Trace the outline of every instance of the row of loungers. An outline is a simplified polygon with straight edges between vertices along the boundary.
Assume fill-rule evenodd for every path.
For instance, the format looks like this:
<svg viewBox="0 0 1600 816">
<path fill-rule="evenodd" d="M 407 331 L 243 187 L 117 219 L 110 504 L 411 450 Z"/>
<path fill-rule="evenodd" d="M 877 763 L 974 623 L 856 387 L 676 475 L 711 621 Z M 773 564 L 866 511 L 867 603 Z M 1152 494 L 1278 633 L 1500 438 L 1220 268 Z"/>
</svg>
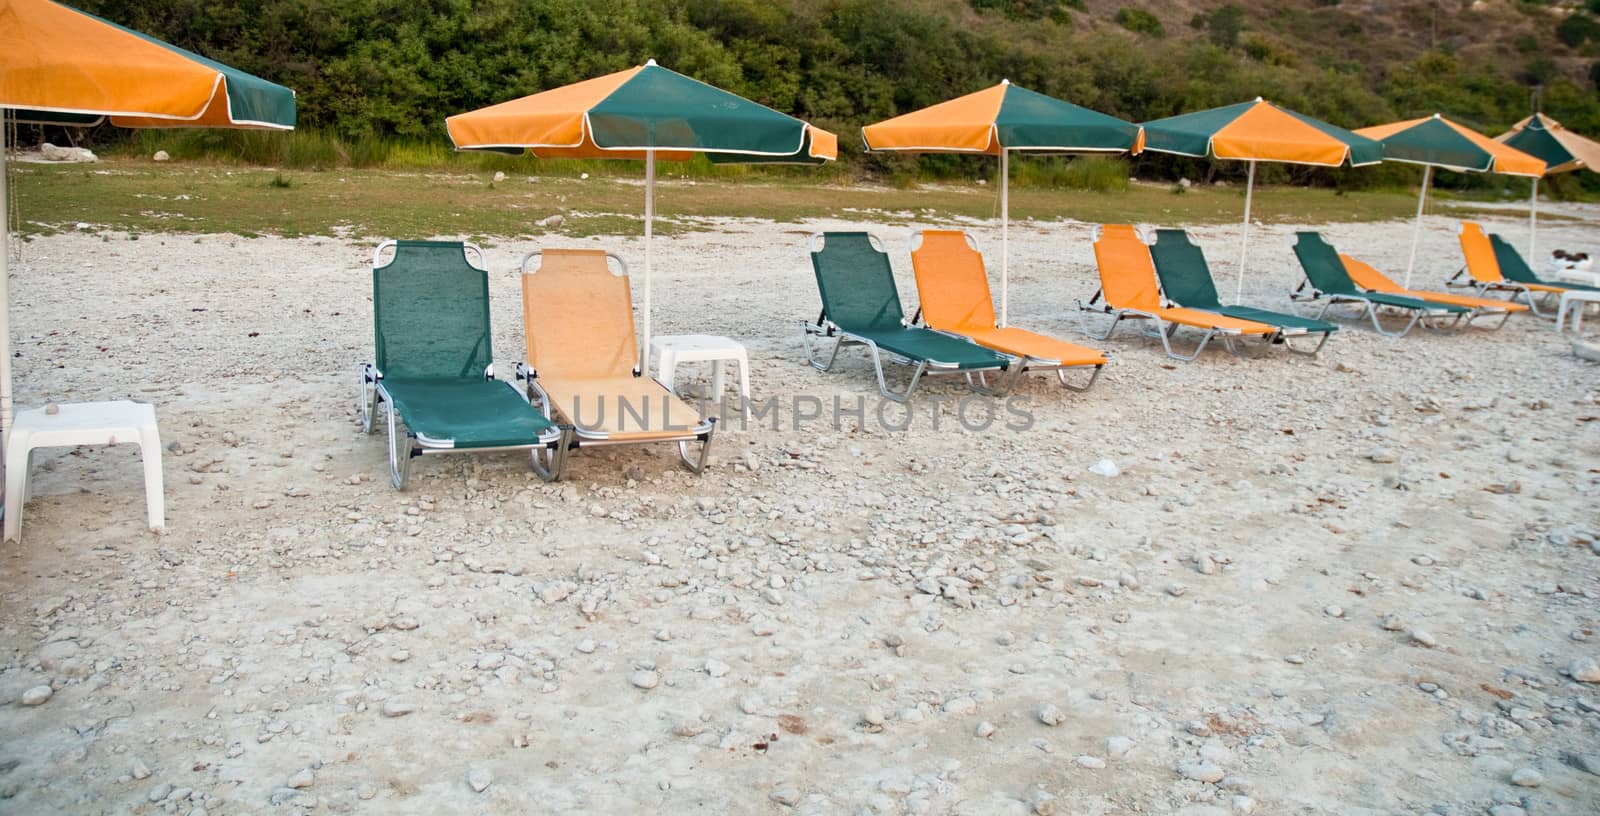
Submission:
<svg viewBox="0 0 1600 816">
<path fill-rule="evenodd" d="M 1313 317 L 1222 303 L 1203 253 L 1182 229 L 1158 229 L 1148 244 L 1132 225 L 1104 225 L 1095 230 L 1094 249 L 1101 287 L 1088 301 L 1077 301 L 1083 334 L 1104 341 L 1126 320 L 1146 321 L 1147 333 L 1159 339 L 1169 357 L 1193 361 L 1214 338 L 1237 354 L 1237 340 L 1252 337 L 1299 354 L 1315 355 L 1339 327 L 1325 320 L 1336 307 L 1356 307 L 1355 318 L 1368 318 L 1379 334 L 1400 338 L 1419 325 L 1435 330 L 1466 328 L 1480 318 L 1500 318 L 1490 328 L 1502 327 L 1512 313 L 1539 309 L 1538 297 L 1586 287 L 1540 281 L 1510 245 L 1469 222 L 1463 225 L 1460 237 L 1467 264 L 1450 284 L 1474 289 L 1474 296 L 1405 288 L 1369 265 L 1339 252 L 1314 231 L 1297 232 L 1294 252 L 1307 278 L 1289 295 L 1292 302 L 1321 306 Z M 844 344 L 860 344 L 870 352 L 881 394 L 890 400 L 906 401 L 926 374 L 960 374 L 980 393 L 1002 394 L 1026 371 L 1053 371 L 1070 389 L 1087 390 L 1107 361 L 1106 353 L 1014 327 L 998 327 L 980 252 L 963 232 L 927 231 L 913 235 L 911 253 L 921 307 L 913 320 L 905 320 L 889 259 L 877 238 L 865 232 L 831 232 L 812 235 L 809 248 L 823 306 L 817 320 L 803 324 L 808 359 L 818 370 L 830 370 Z M 909 383 L 898 392 L 888 388 L 884 360 L 915 366 Z M 1192 351 L 1182 354 L 1172 343 L 1180 327 L 1203 332 Z M 1110 316 L 1111 324 L 1097 336 L 1082 319 L 1090 312 Z M 1071 386 L 1065 374 L 1074 368 L 1094 371 L 1083 386 Z M 1385 326 L 1381 314 L 1398 314 L 1406 321 L 1397 328 Z M 1511 301 L 1482 297 L 1490 292 L 1509 292 Z M 830 350 L 817 348 L 823 338 L 834 340 Z M 987 382 L 990 372 L 1001 377 L 995 387 Z"/>
<path fill-rule="evenodd" d="M 705 463 L 716 424 L 639 369 L 629 278 L 622 259 L 599 250 L 547 250 L 526 255 L 521 267 L 527 362 L 516 364 L 515 384 L 494 377 L 487 274 L 481 250 L 463 243 L 388 240 L 373 257 L 375 360 L 361 367 L 360 413 L 368 434 L 386 424 L 391 482 L 403 489 L 413 457 L 453 452 L 528 451 L 533 470 L 547 481 L 561 478 L 571 451 L 593 446 L 653 443 L 675 444 L 683 464 L 698 474 Z M 1148 245 L 1131 225 L 1100 227 L 1093 245 L 1102 289 L 1079 309 L 1112 317 L 1105 339 L 1125 320 L 1143 320 L 1173 358 L 1194 359 L 1214 337 L 1235 352 L 1235 341 L 1248 336 L 1314 355 L 1339 327 L 1322 319 L 1334 306 L 1355 305 L 1384 335 L 1401 336 L 1418 324 L 1441 329 L 1492 314 L 1506 320 L 1513 311 L 1540 311 L 1538 299 L 1585 287 L 1541 281 L 1508 243 L 1467 222 L 1460 233 L 1466 264 L 1450 284 L 1474 289 L 1477 297 L 1404 289 L 1371 267 L 1336 251 L 1315 232 L 1299 232 L 1294 250 L 1308 278 L 1290 297 L 1323 305 L 1315 318 L 1221 303 L 1204 255 L 1182 230 L 1158 230 Z M 823 306 L 818 320 L 804 324 L 808 360 L 820 370 L 830 370 L 842 345 L 859 344 L 870 350 L 882 396 L 904 402 L 927 374 L 960 374 L 981 393 L 1003 393 L 1027 372 L 1053 372 L 1064 387 L 1081 391 L 1094 384 L 1109 357 L 1099 350 L 997 323 L 982 256 L 964 232 L 926 231 L 913 236 L 911 254 L 921 307 L 910 322 L 904 316 L 888 256 L 874 237 L 864 232 L 819 233 L 811 238 L 811 255 Z M 884 362 L 915 365 L 909 384 L 897 392 L 887 387 Z M 1192 353 L 1175 351 L 1171 338 L 1181 326 L 1204 332 Z M 1398 331 L 1383 327 L 1378 311 L 1410 312 L 1409 322 Z M 1528 304 L 1482 298 L 1497 291 Z M 1290 344 L 1317 338 L 1309 349 Z"/>
</svg>

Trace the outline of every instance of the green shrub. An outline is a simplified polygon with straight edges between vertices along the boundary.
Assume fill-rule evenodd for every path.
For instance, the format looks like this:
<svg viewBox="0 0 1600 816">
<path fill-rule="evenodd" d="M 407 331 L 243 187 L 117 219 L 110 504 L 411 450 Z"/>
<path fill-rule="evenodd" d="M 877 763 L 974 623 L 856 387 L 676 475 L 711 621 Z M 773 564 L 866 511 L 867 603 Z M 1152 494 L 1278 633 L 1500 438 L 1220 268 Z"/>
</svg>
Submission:
<svg viewBox="0 0 1600 816">
<path fill-rule="evenodd" d="M 1600 39 L 1600 24 L 1591 16 L 1576 13 L 1568 16 L 1557 25 L 1555 31 L 1557 38 L 1570 47 L 1576 47 L 1587 41 Z"/>
<path fill-rule="evenodd" d="M 1159 19 L 1149 12 L 1141 9 L 1125 7 L 1118 10 L 1114 18 L 1117 23 L 1128 30 L 1158 38 L 1164 37 L 1164 28 Z"/>
<path fill-rule="evenodd" d="M 1210 15 L 1207 25 L 1211 41 L 1218 46 L 1231 49 L 1237 46 L 1244 25 L 1245 15 L 1244 10 L 1238 5 L 1229 4 L 1218 8 Z"/>
</svg>

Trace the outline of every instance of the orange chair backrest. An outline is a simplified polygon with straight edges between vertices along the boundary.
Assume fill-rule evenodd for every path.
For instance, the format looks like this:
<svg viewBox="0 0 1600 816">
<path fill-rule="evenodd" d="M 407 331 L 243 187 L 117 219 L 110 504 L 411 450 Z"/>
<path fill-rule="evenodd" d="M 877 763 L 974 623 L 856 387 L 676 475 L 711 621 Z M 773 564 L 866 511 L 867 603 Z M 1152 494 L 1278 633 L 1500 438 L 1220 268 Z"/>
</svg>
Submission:
<svg viewBox="0 0 1600 816">
<path fill-rule="evenodd" d="M 631 376 L 639 359 L 628 275 L 612 273 L 603 250 L 548 249 L 543 251 L 538 267 L 522 274 L 523 304 L 527 360 L 540 377 L 551 379 L 587 379 Z"/>
<path fill-rule="evenodd" d="M 1471 222 L 1462 222 L 1459 234 L 1459 239 L 1470 276 L 1481 283 L 1500 283 L 1504 280 L 1490 240 L 1478 224 Z"/>
<path fill-rule="evenodd" d="M 1384 275 L 1372 266 L 1341 253 L 1339 257 L 1343 264 L 1347 274 L 1353 282 L 1363 289 L 1372 291 L 1394 293 L 1402 290 L 1396 282 Z"/>
<path fill-rule="evenodd" d="M 1139 238 L 1133 226 L 1108 224 L 1101 227 L 1101 235 L 1093 244 L 1105 303 L 1113 308 L 1153 312 L 1161 308 L 1157 277 L 1148 246 Z"/>
<path fill-rule="evenodd" d="M 921 233 L 921 245 L 911 253 L 923 319 L 931 328 L 958 331 L 965 328 L 993 329 L 997 324 L 982 255 L 968 244 L 964 233 L 960 231 L 929 230 Z"/>
</svg>

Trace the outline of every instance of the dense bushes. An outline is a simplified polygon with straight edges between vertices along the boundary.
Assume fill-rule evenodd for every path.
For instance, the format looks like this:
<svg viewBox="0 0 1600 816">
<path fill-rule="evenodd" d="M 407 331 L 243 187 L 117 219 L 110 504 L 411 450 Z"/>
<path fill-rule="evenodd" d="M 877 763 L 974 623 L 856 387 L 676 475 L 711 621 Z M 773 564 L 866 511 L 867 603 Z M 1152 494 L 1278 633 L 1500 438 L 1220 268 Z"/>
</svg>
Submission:
<svg viewBox="0 0 1600 816">
<path fill-rule="evenodd" d="M 86 9 L 297 89 L 303 128 L 335 141 L 332 162 L 383 162 L 399 143 L 443 144 L 445 115 L 639 64 L 647 58 L 838 131 L 844 160 L 856 172 L 958 174 L 981 173 L 982 159 L 892 159 L 862 154 L 859 126 L 990 85 L 1002 78 L 1131 120 L 1149 119 L 1260 96 L 1352 128 L 1441 110 L 1493 134 L 1526 115 L 1530 91 L 1517 78 L 1544 83 L 1544 109 L 1576 130 L 1600 134 L 1600 100 L 1589 81 L 1578 87 L 1545 64 L 1513 69 L 1488 60 L 1460 60 L 1444 46 L 1419 58 L 1389 63 L 1306 55 L 1291 37 L 1229 3 L 1195 16 L 1195 29 L 1151 48 L 1147 35 L 1159 32 L 1159 21 L 1147 12 L 1124 8 L 1122 26 L 1072 21 L 1081 0 L 632 0 L 77 0 Z M 1166 156 L 1137 159 L 1139 177 L 1206 176 L 1219 170 Z M 262 145 L 228 142 L 241 153 L 261 154 Z M 1309 10 L 1294 18 L 1319 31 Z"/>
</svg>

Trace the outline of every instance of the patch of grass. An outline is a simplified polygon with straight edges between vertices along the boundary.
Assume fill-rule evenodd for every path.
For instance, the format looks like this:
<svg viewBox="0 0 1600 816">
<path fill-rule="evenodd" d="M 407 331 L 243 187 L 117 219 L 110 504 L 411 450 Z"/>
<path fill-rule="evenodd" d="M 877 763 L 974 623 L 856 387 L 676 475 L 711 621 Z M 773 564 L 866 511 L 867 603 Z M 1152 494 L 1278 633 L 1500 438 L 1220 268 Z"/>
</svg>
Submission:
<svg viewBox="0 0 1600 816">
<path fill-rule="evenodd" d="M 614 162 L 616 176 L 589 178 L 538 176 L 530 183 L 520 174 L 492 187 L 485 173 L 376 170 L 306 171 L 290 177 L 280 170 L 126 159 L 104 163 L 94 172 L 71 166 L 15 164 L 17 196 L 25 234 L 44 234 L 55 227 L 83 222 L 123 232 L 153 234 L 170 232 L 341 236 L 362 240 L 386 236 L 484 235 L 513 237 L 549 234 L 573 236 L 642 234 L 643 174 L 623 175 L 630 163 Z M 659 232 L 664 234 L 708 228 L 702 218 L 747 217 L 790 223 L 817 218 L 838 218 L 875 223 L 999 217 L 998 185 L 965 182 L 900 189 L 884 185 L 830 185 L 798 175 L 762 176 L 738 180 L 668 177 L 658 183 Z M 1129 183 L 1114 159 L 1076 160 L 1038 171 L 1022 169 L 1031 162 L 1017 161 L 1012 172 L 1040 172 L 1060 185 L 1012 185 L 1012 218 L 1191 225 L 1236 222 L 1242 215 L 1243 189 L 1198 185 L 1183 196 L 1172 195 L 1168 184 Z M 1341 191 L 1300 187 L 1257 186 L 1254 217 L 1273 223 L 1316 223 L 1407 218 L 1415 211 L 1414 191 Z M 536 222 L 557 212 L 565 217 L 563 226 L 547 230 Z M 1085 195 L 1098 184 L 1114 188 Z M 287 183 L 295 195 L 281 193 Z"/>
</svg>

